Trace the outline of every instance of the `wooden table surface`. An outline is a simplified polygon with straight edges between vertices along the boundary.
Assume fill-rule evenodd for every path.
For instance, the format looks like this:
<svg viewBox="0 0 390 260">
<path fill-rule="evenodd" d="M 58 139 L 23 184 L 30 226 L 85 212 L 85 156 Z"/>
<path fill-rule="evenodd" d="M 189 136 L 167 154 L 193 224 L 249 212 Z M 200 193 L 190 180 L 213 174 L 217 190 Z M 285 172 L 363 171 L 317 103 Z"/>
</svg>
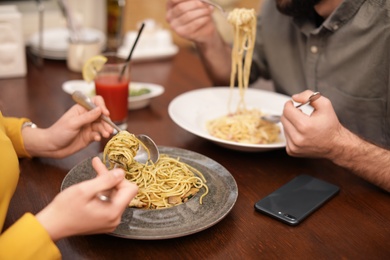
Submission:
<svg viewBox="0 0 390 260">
<path fill-rule="evenodd" d="M 182 148 L 200 153 L 216 161 L 225 167 L 234 177 L 237 183 L 239 192 L 238 198 L 231 212 L 214 226 L 194 234 L 177 238 L 151 241 L 145 240 L 125 239 L 105 234 L 73 237 L 57 242 L 64 259 L 261 259 L 390 259 L 390 199 L 389 194 L 326 160 L 295 158 L 288 156 L 283 149 L 265 152 L 250 153 L 228 150 L 183 130 L 170 119 L 167 109 L 171 100 L 180 94 L 193 89 L 212 86 L 194 50 L 181 48 L 177 55 L 170 59 L 132 64 L 132 81 L 156 83 L 165 87 L 165 94 L 154 99 L 149 107 L 139 110 L 129 111 L 128 130 L 134 133 L 144 133 L 152 137 L 158 145 Z M 61 86 L 65 81 L 81 78 L 81 74 L 68 71 L 65 62 L 45 60 L 44 68 L 38 68 L 28 62 L 28 75 L 22 78 L 0 79 L 0 106 L 3 114 L 8 116 L 27 117 L 41 127 L 48 127 L 60 117 L 73 103 L 71 97 L 62 90 Z M 85 159 L 101 152 L 106 140 L 99 143 L 94 143 L 76 154 L 64 159 L 37 158 L 20 160 L 21 174 L 19 185 L 12 200 L 5 226 L 7 228 L 27 211 L 36 213 L 49 203 L 59 191 L 63 179 L 70 169 Z M 255 211 L 254 203 L 295 177 L 303 173 L 328 181 L 340 187 L 339 194 L 307 218 L 304 222 L 297 226 L 289 226 Z"/>
</svg>

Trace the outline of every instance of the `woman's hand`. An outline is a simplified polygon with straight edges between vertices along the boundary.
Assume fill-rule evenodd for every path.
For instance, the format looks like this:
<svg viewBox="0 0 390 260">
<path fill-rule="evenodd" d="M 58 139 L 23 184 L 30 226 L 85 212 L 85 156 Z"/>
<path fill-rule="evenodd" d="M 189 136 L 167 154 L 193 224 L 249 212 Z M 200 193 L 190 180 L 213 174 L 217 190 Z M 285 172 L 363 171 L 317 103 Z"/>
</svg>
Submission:
<svg viewBox="0 0 390 260">
<path fill-rule="evenodd" d="M 107 109 L 101 96 L 94 96 L 93 101 L 98 107 L 90 111 L 77 104 L 71 107 L 60 119 L 47 129 L 37 129 L 25 128 L 22 132 L 26 150 L 33 156 L 60 158 L 68 156 L 78 151 L 94 141 L 100 141 L 102 137 L 108 138 L 113 131 L 112 127 L 99 118 L 103 114 L 109 117 L 109 112 Z"/>
<path fill-rule="evenodd" d="M 109 171 L 99 158 L 95 157 L 92 161 L 93 167 L 99 175 L 95 178 L 72 186 L 59 193 L 49 205 L 35 216 L 48 232 L 54 242 L 65 237 L 83 234 L 91 234 L 112 232 L 120 222 L 122 213 L 128 206 L 133 197 L 137 194 L 138 188 L 135 184 L 131 183 L 124 178 L 124 171 L 120 168 Z M 110 202 L 104 202 L 99 200 L 97 196 L 100 192 L 113 189 Z"/>
</svg>

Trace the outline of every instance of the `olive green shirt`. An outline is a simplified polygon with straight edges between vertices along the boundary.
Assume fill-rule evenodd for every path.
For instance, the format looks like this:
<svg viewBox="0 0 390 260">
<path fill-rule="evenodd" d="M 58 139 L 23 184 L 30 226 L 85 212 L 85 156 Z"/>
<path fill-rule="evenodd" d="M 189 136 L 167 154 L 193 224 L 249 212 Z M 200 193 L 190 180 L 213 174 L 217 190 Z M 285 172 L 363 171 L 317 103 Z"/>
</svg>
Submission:
<svg viewBox="0 0 390 260">
<path fill-rule="evenodd" d="M 296 19 L 279 13 L 275 5 L 275 0 L 266 0 L 258 20 L 256 44 L 251 74 L 251 82 L 261 76 L 268 79 L 272 79 L 276 91 L 289 95 L 295 94 L 307 89 L 319 91 L 331 101 L 341 123 L 347 128 L 358 135 L 374 143 L 390 147 L 390 0 L 344 0 L 340 6 L 324 21 L 319 23 L 315 18 Z"/>
</svg>

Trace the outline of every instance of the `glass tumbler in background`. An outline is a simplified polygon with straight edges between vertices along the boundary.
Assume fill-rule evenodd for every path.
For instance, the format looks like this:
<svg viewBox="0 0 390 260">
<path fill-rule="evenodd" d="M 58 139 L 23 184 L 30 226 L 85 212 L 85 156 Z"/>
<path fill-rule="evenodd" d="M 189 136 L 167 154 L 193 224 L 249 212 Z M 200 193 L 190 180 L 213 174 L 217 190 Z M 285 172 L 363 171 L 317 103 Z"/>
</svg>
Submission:
<svg viewBox="0 0 390 260">
<path fill-rule="evenodd" d="M 126 61 L 115 54 L 117 53 L 104 53 L 102 55 L 106 57 L 107 61 L 102 68 L 97 74 L 94 80 L 95 86 L 96 94 L 102 96 L 109 111 L 110 111 L 110 119 L 122 129 L 127 129 L 128 100 L 130 77 L 130 64 L 126 65 Z M 123 69 L 124 69 L 122 76 L 121 74 Z"/>
<path fill-rule="evenodd" d="M 77 42 L 69 41 L 69 44 L 67 52 L 67 66 L 69 70 L 76 72 L 81 72 L 84 63 L 90 58 L 96 55 L 100 54 L 101 48 L 101 42 L 97 39 L 91 39 L 87 40 L 83 39 Z"/>
</svg>

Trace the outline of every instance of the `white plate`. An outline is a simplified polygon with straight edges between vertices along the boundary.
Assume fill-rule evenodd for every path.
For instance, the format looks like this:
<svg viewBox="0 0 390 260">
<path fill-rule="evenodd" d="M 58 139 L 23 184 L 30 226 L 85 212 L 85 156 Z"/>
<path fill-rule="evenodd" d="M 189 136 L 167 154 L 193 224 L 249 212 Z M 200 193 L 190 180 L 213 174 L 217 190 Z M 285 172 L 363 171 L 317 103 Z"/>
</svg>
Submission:
<svg viewBox="0 0 390 260">
<path fill-rule="evenodd" d="M 235 150 L 251 152 L 264 151 L 281 148 L 286 146 L 282 125 L 280 124 L 281 131 L 278 142 L 270 144 L 244 144 L 220 139 L 210 135 L 206 128 L 206 122 L 229 113 L 228 102 L 231 91 L 229 87 L 213 87 L 190 91 L 180 95 L 173 99 L 169 105 L 168 110 L 170 117 L 176 124 L 189 132 L 213 142 L 223 147 Z M 248 109 L 256 108 L 263 112 L 281 116 L 285 102 L 291 99 L 290 97 L 269 91 L 249 88 L 246 92 L 245 99 Z M 235 112 L 239 98 L 238 89 L 236 87 L 233 91 L 230 111 Z"/>
<path fill-rule="evenodd" d="M 156 97 L 164 93 L 165 89 L 161 86 L 156 84 L 139 82 L 131 82 L 129 85 L 129 89 L 137 90 L 142 88 L 146 88 L 150 90 L 150 93 L 138 96 L 128 97 L 128 110 L 132 110 L 144 108 L 150 104 L 152 98 Z M 95 95 L 95 86 L 93 82 L 89 83 L 83 80 L 71 80 L 63 83 L 62 88 L 66 93 L 71 94 L 77 90 L 81 91 L 88 96 L 92 96 Z"/>
<path fill-rule="evenodd" d="M 43 57 L 43 58 L 53 60 L 66 60 L 67 56 L 67 53 L 65 52 L 57 52 L 44 50 L 42 53 Z M 40 55 L 40 53 L 39 49 L 32 47 L 31 46 L 30 51 L 35 55 Z"/>
<path fill-rule="evenodd" d="M 69 38 L 69 30 L 66 28 L 60 28 L 54 28 L 46 29 L 43 33 L 43 57 L 50 59 L 63 60 L 67 58 L 67 53 Z M 104 49 L 106 38 L 103 32 L 92 28 L 84 28 L 81 32 L 85 39 L 98 39 L 102 44 L 102 50 Z M 39 32 L 35 32 L 28 41 L 28 44 L 32 53 L 39 54 Z"/>
<path fill-rule="evenodd" d="M 139 48 L 139 49 L 135 48 L 134 52 L 132 55 L 132 61 L 143 61 L 161 59 L 165 59 L 173 56 L 177 54 L 179 49 L 177 45 L 172 45 L 170 46 L 165 47 L 167 48 L 146 49 Z M 118 56 L 125 59 L 129 56 L 130 48 L 120 47 L 117 52 Z"/>
</svg>

